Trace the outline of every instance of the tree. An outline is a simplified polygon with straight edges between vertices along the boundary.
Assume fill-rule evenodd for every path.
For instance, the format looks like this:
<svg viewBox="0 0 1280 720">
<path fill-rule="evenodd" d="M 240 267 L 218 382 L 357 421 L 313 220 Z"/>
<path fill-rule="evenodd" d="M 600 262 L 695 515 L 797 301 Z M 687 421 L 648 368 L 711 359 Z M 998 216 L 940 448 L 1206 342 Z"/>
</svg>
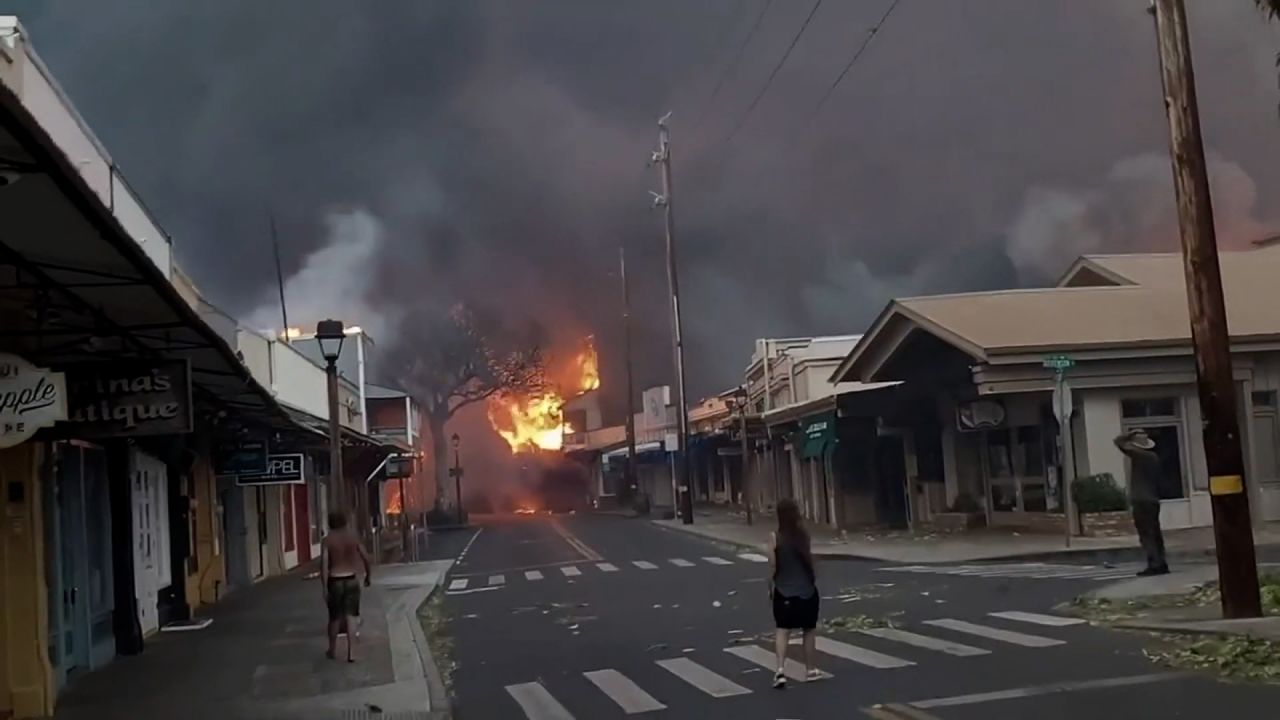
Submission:
<svg viewBox="0 0 1280 720">
<path fill-rule="evenodd" d="M 404 348 L 408 357 L 402 365 L 401 384 L 421 405 L 430 439 L 435 483 L 435 507 L 444 510 L 445 487 L 451 487 L 448 474 L 449 454 L 448 422 L 460 409 L 503 392 L 522 394 L 540 392 L 545 386 L 545 367 L 536 343 L 518 340 L 509 348 L 499 342 L 504 330 L 494 319 L 460 303 L 445 313 L 433 315 L 406 327 L 406 339 L 412 343 Z"/>
<path fill-rule="evenodd" d="M 1280 18 L 1280 0 L 1254 0 L 1257 6 L 1272 19 Z"/>
</svg>

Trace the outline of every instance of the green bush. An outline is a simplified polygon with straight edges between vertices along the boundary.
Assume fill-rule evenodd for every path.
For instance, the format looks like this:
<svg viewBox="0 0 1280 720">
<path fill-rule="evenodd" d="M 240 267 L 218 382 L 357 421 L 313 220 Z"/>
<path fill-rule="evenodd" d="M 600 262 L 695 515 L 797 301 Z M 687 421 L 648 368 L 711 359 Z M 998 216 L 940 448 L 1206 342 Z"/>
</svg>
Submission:
<svg viewBox="0 0 1280 720">
<path fill-rule="evenodd" d="M 961 513 L 976 513 L 982 511 L 982 507 L 972 495 L 963 492 L 958 494 L 950 509 L 950 512 Z"/>
<path fill-rule="evenodd" d="M 1091 513 L 1121 511 L 1128 509 L 1128 501 L 1125 491 L 1118 486 L 1110 472 L 1097 475 L 1077 478 L 1072 485 L 1072 494 L 1078 513 Z"/>
</svg>

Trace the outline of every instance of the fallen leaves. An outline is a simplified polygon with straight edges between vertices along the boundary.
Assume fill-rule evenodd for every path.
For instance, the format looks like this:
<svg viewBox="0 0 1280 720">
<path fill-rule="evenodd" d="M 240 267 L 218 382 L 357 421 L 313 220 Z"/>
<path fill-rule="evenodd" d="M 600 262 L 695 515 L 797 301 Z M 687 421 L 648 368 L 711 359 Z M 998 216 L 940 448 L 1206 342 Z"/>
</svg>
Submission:
<svg viewBox="0 0 1280 720">
<path fill-rule="evenodd" d="M 1249 637 L 1232 637 L 1196 640 L 1174 639 L 1174 647 L 1162 650 L 1144 650 L 1144 655 L 1153 661 L 1174 668 L 1213 671 L 1232 678 L 1254 681 L 1274 682 L 1280 679 L 1280 643 Z"/>
</svg>

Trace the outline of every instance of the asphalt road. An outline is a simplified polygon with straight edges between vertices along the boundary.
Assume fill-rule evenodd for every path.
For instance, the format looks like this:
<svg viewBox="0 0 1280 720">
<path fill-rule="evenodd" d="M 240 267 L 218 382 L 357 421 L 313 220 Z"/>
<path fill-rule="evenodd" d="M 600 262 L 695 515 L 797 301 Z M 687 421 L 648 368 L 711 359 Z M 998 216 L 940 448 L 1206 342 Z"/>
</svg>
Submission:
<svg viewBox="0 0 1280 720">
<path fill-rule="evenodd" d="M 845 619 L 854 629 L 823 628 L 819 665 L 831 678 L 773 691 L 765 558 L 638 520 L 606 516 L 487 517 L 477 521 L 478 530 L 459 532 L 435 547 L 460 557 L 446 582 L 445 606 L 453 645 L 455 713 L 458 720 L 603 720 L 622 717 L 788 719 L 869 717 L 954 720 L 1034 717 L 1038 720 L 1136 718 L 1276 718 L 1280 688 L 1224 684 L 1205 676 L 1172 674 L 1141 655 L 1147 637 L 1092 627 L 1054 614 L 1053 606 L 1132 568 L 1080 567 L 1010 563 L 941 568 L 904 567 L 853 561 L 823 561 L 818 568 L 825 620 Z"/>
</svg>

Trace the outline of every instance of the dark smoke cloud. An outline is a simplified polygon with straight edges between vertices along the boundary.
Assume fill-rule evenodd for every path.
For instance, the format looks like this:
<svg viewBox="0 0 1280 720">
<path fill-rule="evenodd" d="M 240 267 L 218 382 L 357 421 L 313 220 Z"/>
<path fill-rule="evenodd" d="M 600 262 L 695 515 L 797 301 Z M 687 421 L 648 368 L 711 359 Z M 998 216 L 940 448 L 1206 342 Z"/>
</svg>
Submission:
<svg viewBox="0 0 1280 720">
<path fill-rule="evenodd" d="M 1169 188 L 1159 169 L 1166 143 L 1151 23 L 1144 0 L 906 0 L 818 117 L 813 108 L 888 0 L 828 1 L 748 122 L 729 145 L 723 142 L 807 13 L 808 2 L 776 2 L 713 107 L 705 103 L 722 67 L 764 0 L 550 0 L 110 2 L 7 2 L 24 18 L 40 52 L 175 239 L 178 257 L 214 300 L 246 316 L 271 300 L 273 277 L 267 231 L 268 208 L 278 217 L 288 272 L 307 268 L 296 288 L 324 289 L 326 271 L 366 276 L 364 305 L 396 321 L 459 296 L 486 303 L 518 322 L 540 323 L 553 346 L 594 331 L 604 356 L 605 387 L 620 387 L 616 248 L 628 245 L 640 330 L 639 384 L 667 382 L 670 365 L 660 218 L 646 207 L 655 179 L 642 165 L 655 140 L 657 115 L 674 109 L 677 211 L 692 388 L 705 394 L 736 381 L 755 336 L 859 332 L 891 296 L 1044 282 L 1064 259 L 1062 248 L 1133 249 L 1132 230 L 1157 228 L 1170 206 L 1150 199 Z M 1248 200 L 1222 199 L 1237 210 L 1234 227 L 1262 227 L 1279 212 L 1280 172 L 1274 58 L 1280 39 L 1246 0 L 1190 3 L 1207 141 L 1224 169 L 1219 193 L 1252 193 Z M 332 250 L 333 267 L 306 266 L 310 252 L 354 238 L 374 255 Z M 295 289 L 296 317 L 336 310 L 311 308 L 306 289 Z M 1175 247 L 1175 238 L 1156 235 L 1141 247 Z M 1144 171 L 1117 182 L 1127 161 Z"/>
</svg>

